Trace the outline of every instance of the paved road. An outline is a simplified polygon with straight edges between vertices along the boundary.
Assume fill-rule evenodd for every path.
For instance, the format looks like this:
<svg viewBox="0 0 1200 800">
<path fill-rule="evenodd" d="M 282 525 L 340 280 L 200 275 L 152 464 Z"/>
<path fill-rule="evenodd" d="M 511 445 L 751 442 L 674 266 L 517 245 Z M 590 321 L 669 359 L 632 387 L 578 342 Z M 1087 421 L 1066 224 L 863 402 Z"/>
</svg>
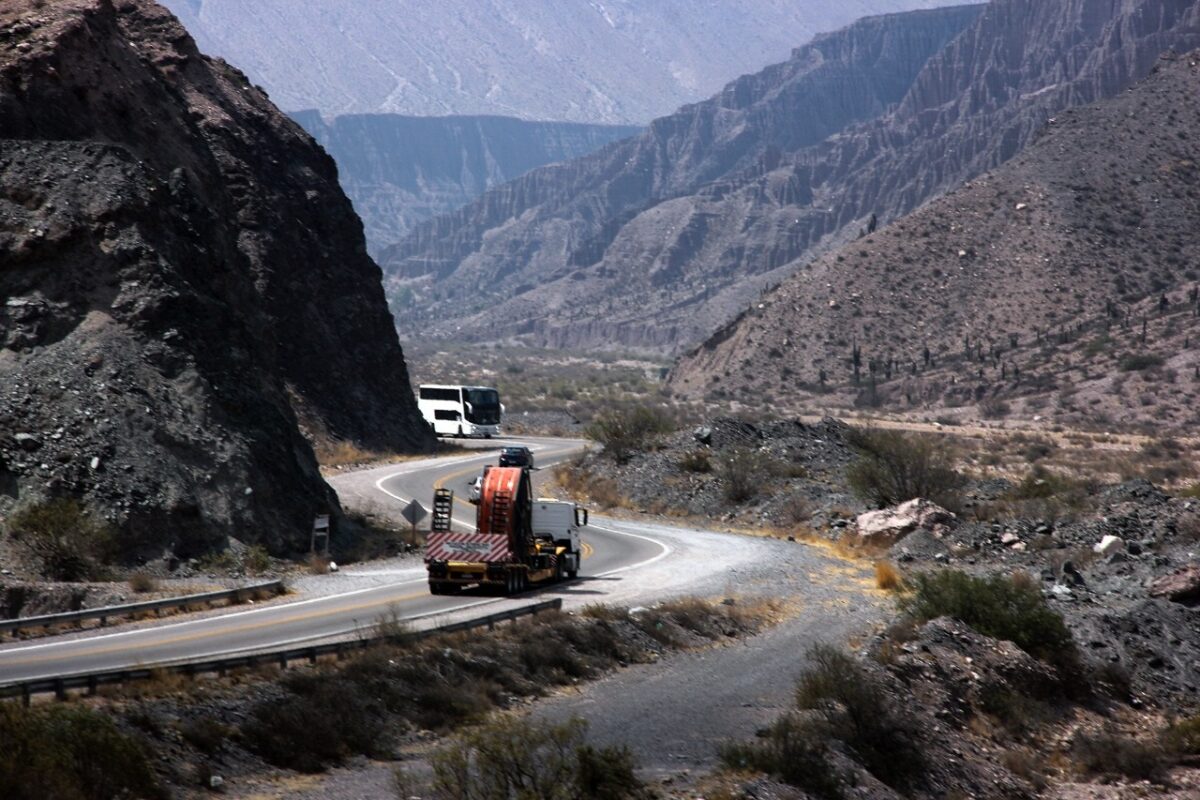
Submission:
<svg viewBox="0 0 1200 800">
<path fill-rule="evenodd" d="M 531 591 L 518 598 L 496 598 L 474 592 L 452 597 L 430 596 L 421 567 L 400 571 L 393 584 L 257 609 L 241 610 L 211 617 L 123 630 L 88 637 L 9 645 L 0 650 L 0 683 L 75 673 L 163 663 L 236 652 L 264 649 L 355 633 L 391 613 L 419 624 L 495 611 L 554 596 L 562 596 L 568 604 L 582 604 L 620 593 L 632 574 L 669 556 L 672 546 L 629 525 L 598 520 L 584 533 L 585 553 L 581 579 L 544 589 Z M 505 443 L 497 440 L 489 450 L 478 455 L 416 461 L 339 476 L 330 481 L 349 504 L 366 499 L 394 510 L 413 496 L 430 508 L 434 486 L 446 485 L 464 493 L 467 480 L 495 458 L 495 447 Z M 536 452 L 538 466 L 548 466 L 579 451 L 583 444 L 570 440 L 535 439 L 526 441 Z M 460 525 L 473 518 L 474 506 L 461 500 L 456 509 Z"/>
</svg>

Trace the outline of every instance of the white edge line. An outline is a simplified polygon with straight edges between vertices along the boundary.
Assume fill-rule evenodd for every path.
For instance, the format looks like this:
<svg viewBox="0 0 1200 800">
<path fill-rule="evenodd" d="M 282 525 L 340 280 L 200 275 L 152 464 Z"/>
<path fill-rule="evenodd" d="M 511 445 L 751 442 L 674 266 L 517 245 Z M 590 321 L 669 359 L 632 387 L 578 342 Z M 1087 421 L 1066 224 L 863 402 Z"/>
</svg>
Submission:
<svg viewBox="0 0 1200 800">
<path fill-rule="evenodd" d="M 125 636 L 170 630 L 227 620 L 236 617 L 291 609 L 304 605 L 343 598 L 374 591 L 393 589 L 411 584 L 425 583 L 424 579 L 385 584 L 332 595 L 325 595 L 278 605 L 245 610 L 198 619 L 149 626 L 142 628 L 68 640 L 63 640 L 16 647 L 0 650 L 0 664 L 7 653 L 24 653 L 34 650 L 50 647 L 62 647 L 100 641 L 106 641 Z"/>
<path fill-rule="evenodd" d="M 639 539 L 659 546 L 663 551 L 651 558 L 635 564 L 625 566 L 599 573 L 592 577 L 603 577 L 647 566 L 660 560 L 671 554 L 672 550 L 670 546 L 661 541 L 643 535 L 631 533 L 597 525 L 589 525 L 589 527 L 623 536 Z"/>
</svg>

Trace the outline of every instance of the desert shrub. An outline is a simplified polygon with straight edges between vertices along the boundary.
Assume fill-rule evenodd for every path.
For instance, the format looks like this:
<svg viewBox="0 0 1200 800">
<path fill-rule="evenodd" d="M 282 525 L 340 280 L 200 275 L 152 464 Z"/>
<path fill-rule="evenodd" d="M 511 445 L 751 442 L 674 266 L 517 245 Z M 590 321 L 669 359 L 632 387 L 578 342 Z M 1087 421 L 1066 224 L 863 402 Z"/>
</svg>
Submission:
<svg viewBox="0 0 1200 800">
<path fill-rule="evenodd" d="M 184 722 L 180 727 L 180 733 L 184 740 L 203 753 L 210 756 L 216 754 L 227 740 L 235 733 L 234 729 L 210 717 L 202 717 Z"/>
<path fill-rule="evenodd" d="M 432 796 L 441 800 L 462 800 L 467 797 L 485 800 L 574 800 L 581 797 L 611 800 L 643 796 L 644 788 L 634 774 L 634 761 L 628 750 L 621 748 L 596 748 L 586 744 L 586 723 L 578 719 L 559 724 L 537 722 L 526 719 L 502 718 L 461 735 L 433 757 Z"/>
<path fill-rule="evenodd" d="M 774 472 L 772 461 L 767 455 L 759 451 L 747 448 L 734 447 L 721 453 L 717 462 L 716 473 L 721 482 L 722 496 L 731 503 L 742 503 L 754 498 L 768 486 Z"/>
<path fill-rule="evenodd" d="M 158 583 L 154 577 L 145 572 L 139 571 L 131 574 L 128 583 L 131 591 L 141 594 L 157 591 L 158 587 Z"/>
<path fill-rule="evenodd" d="M 1047 605 L 1039 587 L 1025 575 L 976 577 L 952 569 L 916 574 L 908 581 L 912 591 L 901 598 L 900 606 L 904 615 L 915 622 L 921 623 L 942 616 L 954 617 L 985 636 L 1011 641 L 1031 655 L 1059 669 L 1063 678 L 1079 673 L 1078 653 L 1073 639 L 1061 616 Z"/>
<path fill-rule="evenodd" d="M 979 403 L 979 410 L 982 417 L 986 419 L 997 419 L 1005 417 L 1011 412 L 1011 406 L 1005 401 L 998 398 L 988 398 Z"/>
<path fill-rule="evenodd" d="M 1200 714 L 1174 723 L 1164 732 L 1163 739 L 1166 746 L 1174 753 L 1179 755 L 1192 756 L 1200 755 Z"/>
<path fill-rule="evenodd" d="M 1039 464 L 1034 464 L 1032 469 L 1006 494 L 1009 500 L 1044 500 L 1052 498 L 1067 501 L 1075 501 L 1086 493 L 1086 488 L 1079 483 L 1048 469 Z"/>
<path fill-rule="evenodd" d="M 884 507 L 919 497 L 925 498 L 951 509 L 959 507 L 960 491 L 966 480 L 952 467 L 953 455 L 943 444 L 927 437 L 917 437 L 890 430 L 853 429 L 848 438 L 850 443 L 859 452 L 859 458 L 848 468 L 847 478 L 852 490 L 866 501 L 879 507 Z"/>
<path fill-rule="evenodd" d="M 247 549 L 243 557 L 243 564 L 246 571 L 251 574 L 260 574 L 268 570 L 271 564 L 270 557 L 266 549 L 260 545 L 253 545 Z"/>
<path fill-rule="evenodd" d="M 687 452 L 680 457 L 677 462 L 680 469 L 686 472 L 697 473 L 708 473 L 712 472 L 713 468 L 709 451 L 705 449 L 699 448 Z"/>
<path fill-rule="evenodd" d="M 1129 354 L 1121 358 L 1119 365 L 1119 369 L 1126 372 L 1135 371 L 1140 371 L 1161 366 L 1165 363 L 1161 356 L 1154 354 Z"/>
<path fill-rule="evenodd" d="M 1154 741 L 1139 741 L 1112 730 L 1103 730 L 1096 733 L 1079 733 L 1072 742 L 1072 753 L 1080 769 L 1087 775 L 1119 775 L 1136 780 L 1163 781 L 1171 760 L 1160 742 Z"/>
<path fill-rule="evenodd" d="M 811 520 L 814 512 L 813 503 L 809 498 L 798 492 L 791 492 L 781 502 L 781 512 L 785 520 L 793 524 L 805 523 Z"/>
<path fill-rule="evenodd" d="M 25 505 L 9 518 L 8 527 L 14 541 L 39 563 L 42 576 L 53 580 L 70 581 L 97 579 L 103 576 L 103 563 L 113 557 L 115 548 L 115 537 L 110 527 L 92 514 L 78 501 L 66 497 Z"/>
<path fill-rule="evenodd" d="M 841 650 L 820 644 L 809 651 L 809 666 L 802 672 L 797 683 L 795 699 L 799 713 L 793 712 L 778 719 L 756 743 L 727 745 L 720 750 L 723 764 L 734 769 L 750 768 L 770 774 L 823 799 L 840 798 L 849 777 L 839 773 L 830 755 L 830 742 L 839 741 L 846 752 L 881 781 L 895 788 L 908 787 L 924 768 L 924 760 L 916 745 L 916 724 L 890 701 L 881 680 Z"/>
<path fill-rule="evenodd" d="M 294 675 L 286 680 L 289 695 L 282 699 L 265 700 L 253 706 L 243 730 L 244 741 L 271 764 L 304 772 L 320 771 L 330 765 L 340 764 L 351 755 L 382 756 L 388 747 L 390 737 L 382 703 L 353 682 L 332 673 Z"/>
<path fill-rule="evenodd" d="M 1051 707 L 1042 701 L 1027 694 L 998 685 L 985 685 L 980 692 L 980 706 L 982 710 L 996 719 L 1009 733 L 1019 736 L 1025 734 L 1038 725 L 1051 719 L 1053 715 Z"/>
<path fill-rule="evenodd" d="M 673 424 L 665 412 L 658 408 L 645 406 L 613 409 L 598 415 L 585 429 L 584 433 L 590 439 L 602 445 L 606 455 L 619 463 L 625 462 L 635 454 L 652 448 L 659 438 L 673 429 Z"/>
<path fill-rule="evenodd" d="M 61 800 L 108 800 L 115 797 L 158 798 L 166 796 L 151 769 L 143 746 L 135 739 L 121 732 L 110 719 L 85 708 L 64 705 L 29 709 L 14 703 L 0 703 L 0 786 L 5 800 L 41 800 L 46 797 Z"/>
<path fill-rule="evenodd" d="M 845 652 L 826 645 L 818 645 L 809 650 L 809 665 L 799 676 L 795 695 L 798 708 L 819 712 L 833 737 L 843 742 L 861 764 L 877 778 L 896 789 L 906 786 L 924 767 L 922 754 L 915 744 L 915 722 L 890 701 L 881 681 Z"/>
<path fill-rule="evenodd" d="M 758 741 L 747 743 L 725 743 L 719 750 L 721 762 L 725 767 L 735 770 L 752 770 L 764 773 L 797 787 L 814 796 L 826 800 L 840 800 L 844 795 L 843 788 L 848 780 L 832 763 L 824 729 L 818 720 L 794 714 L 783 715 L 769 727 Z"/>
</svg>

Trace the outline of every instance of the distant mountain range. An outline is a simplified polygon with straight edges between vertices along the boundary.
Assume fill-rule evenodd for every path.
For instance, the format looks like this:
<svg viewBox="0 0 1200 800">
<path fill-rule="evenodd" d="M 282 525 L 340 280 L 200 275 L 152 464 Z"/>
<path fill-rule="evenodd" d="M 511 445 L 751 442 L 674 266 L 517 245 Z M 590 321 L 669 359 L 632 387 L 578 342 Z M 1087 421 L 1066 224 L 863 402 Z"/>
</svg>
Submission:
<svg viewBox="0 0 1200 800">
<path fill-rule="evenodd" d="M 983 416 L 1016 412 L 1028 419 L 1037 413 L 1074 424 L 1112 422 L 1196 426 L 1200 418 L 1200 51 L 1162 58 L 1149 78 L 1112 98 L 1058 114 L 1035 142 L 1013 159 L 901 219 L 811 263 L 678 363 L 670 379 L 677 394 L 758 401 L 772 395 L 777 412 L 811 403 L 883 405 L 892 409 L 981 407 Z"/>
<path fill-rule="evenodd" d="M 1125 0 L 1115 3 L 1086 0 L 996 0 L 985 6 L 966 6 L 867 18 L 798 49 L 788 61 L 733 82 L 715 97 L 654 121 L 642 134 L 566 164 L 544 167 L 488 192 L 468 207 L 425 223 L 380 257 L 392 292 L 419 299 L 404 324 L 426 335 L 518 340 L 551 347 L 634 348 L 674 352 L 699 342 L 813 257 L 910 211 L 1019 153 L 1061 110 L 1113 95 L 1149 73 L 1163 51 L 1200 47 L 1200 6 L 1192 0 Z"/>
<path fill-rule="evenodd" d="M 465 205 L 490 188 L 517 177 L 534 168 L 588 154 L 610 142 L 639 132 L 638 127 L 527 121 L 509 117 L 415 117 L 387 114 L 344 115 L 325 121 L 318 111 L 304 111 L 291 114 L 336 159 L 340 182 L 363 221 L 369 249 L 374 253 L 404 237 L 414 224 Z"/>
<path fill-rule="evenodd" d="M 846 0 L 837 4 L 812 0 L 619 0 L 342 0 L 338 2 L 297 2 L 293 0 L 165 0 L 208 54 L 224 57 L 268 90 L 273 100 L 287 111 L 316 108 L 328 117 L 354 113 L 394 113 L 425 116 L 460 115 L 504 115 L 528 119 L 639 125 L 712 93 L 732 78 L 784 59 L 792 48 L 865 15 L 950 4 L 954 0 Z"/>
</svg>

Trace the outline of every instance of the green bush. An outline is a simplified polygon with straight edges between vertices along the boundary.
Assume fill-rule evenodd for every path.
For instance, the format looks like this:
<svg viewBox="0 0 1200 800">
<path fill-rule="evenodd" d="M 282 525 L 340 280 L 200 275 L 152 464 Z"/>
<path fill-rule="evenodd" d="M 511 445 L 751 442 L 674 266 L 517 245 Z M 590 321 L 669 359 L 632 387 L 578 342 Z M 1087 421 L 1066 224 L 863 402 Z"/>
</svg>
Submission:
<svg viewBox="0 0 1200 800">
<path fill-rule="evenodd" d="M 831 734 L 846 744 L 858 761 L 880 780 L 895 788 L 904 788 L 924 767 L 922 754 L 915 746 L 915 723 L 892 703 L 878 678 L 843 651 L 826 645 L 817 645 L 809 651 L 809 665 L 797 680 L 796 703 L 799 708 L 818 711 L 822 714 Z"/>
<path fill-rule="evenodd" d="M 66 705 L 29 709 L 13 703 L 0 703 L 0 792 L 6 800 L 108 800 L 119 797 L 136 798 L 160 798 L 166 796 L 151 768 L 142 745 L 135 739 L 121 732 L 110 719 L 84 708 Z"/>
<path fill-rule="evenodd" d="M 848 778 L 838 772 L 831 760 L 826 733 L 818 721 L 792 714 L 787 714 L 775 721 L 758 741 L 750 743 L 727 743 L 718 750 L 724 767 L 735 770 L 751 770 L 769 775 L 825 800 L 840 800 L 844 795 L 843 790 Z"/>
<path fill-rule="evenodd" d="M 674 426 L 665 412 L 655 407 L 637 406 L 633 407 L 613 409 L 599 415 L 585 429 L 585 436 L 602 445 L 607 456 L 620 463 L 625 462 L 635 454 L 652 448 L 659 438 L 673 430 Z"/>
<path fill-rule="evenodd" d="M 242 731 L 247 745 L 272 764 L 305 772 L 316 772 L 340 763 L 353 754 L 379 758 L 385 754 L 391 740 L 383 704 L 359 685 L 334 673 L 299 674 L 286 681 L 290 694 L 285 698 L 262 701 L 251 708 L 250 717 Z"/>
<path fill-rule="evenodd" d="M 915 574 L 910 581 L 911 592 L 900 599 L 901 610 L 908 619 L 918 624 L 942 616 L 954 617 L 984 636 L 1011 641 L 1031 655 L 1058 669 L 1062 678 L 1077 676 L 1080 671 L 1078 652 L 1073 639 L 1061 616 L 1047 605 L 1039 587 L 1025 575 L 974 577 L 953 569 Z"/>
<path fill-rule="evenodd" d="M 575 800 L 580 797 L 601 800 L 619 800 L 644 796 L 643 786 L 635 776 L 632 755 L 624 748 L 595 748 L 585 743 L 586 723 L 576 718 L 561 724 L 540 723 L 526 719 L 502 718 L 461 735 L 433 757 L 432 796 L 441 800 Z"/>
<path fill-rule="evenodd" d="M 1164 781 L 1170 760 L 1162 745 L 1157 742 L 1141 742 L 1111 730 L 1105 730 L 1093 734 L 1081 733 L 1076 736 L 1072 744 L 1072 753 L 1083 772 L 1088 775 L 1119 775 L 1136 780 L 1146 780 L 1160 783 Z"/>
<path fill-rule="evenodd" d="M 115 538 L 110 527 L 90 513 L 77 501 L 66 497 L 25 505 L 9 518 L 8 527 L 14 541 L 31 556 L 39 562 L 42 575 L 52 580 L 71 581 L 103 578 L 103 563 L 114 556 Z"/>
<path fill-rule="evenodd" d="M 809 664 L 797 682 L 796 704 L 801 713 L 792 712 L 776 721 L 756 743 L 725 745 L 721 750 L 721 761 L 730 768 L 759 770 L 826 800 L 841 798 L 849 777 L 838 772 L 829 749 L 832 742 L 840 742 L 843 750 L 881 781 L 903 791 L 924 771 L 925 759 L 916 745 L 916 723 L 890 701 L 879 679 L 843 651 L 820 644 L 809 652 Z"/>
<path fill-rule="evenodd" d="M 1180 755 L 1193 756 L 1200 755 L 1200 714 L 1177 722 L 1169 727 L 1164 735 L 1164 742 L 1171 751 Z"/>
<path fill-rule="evenodd" d="M 847 471 L 847 480 L 852 490 L 867 502 L 881 508 L 921 497 L 953 510 L 960 506 L 960 492 L 966 480 L 952 467 L 953 455 L 942 443 L 928 437 L 918 437 L 891 430 L 852 429 L 848 436 L 849 442 L 860 454 Z"/>
<path fill-rule="evenodd" d="M 775 471 L 773 461 L 762 452 L 748 448 L 735 447 L 722 452 L 718 457 L 716 473 L 721 482 L 722 496 L 731 503 L 742 503 L 754 498 L 768 489 Z"/>
</svg>

